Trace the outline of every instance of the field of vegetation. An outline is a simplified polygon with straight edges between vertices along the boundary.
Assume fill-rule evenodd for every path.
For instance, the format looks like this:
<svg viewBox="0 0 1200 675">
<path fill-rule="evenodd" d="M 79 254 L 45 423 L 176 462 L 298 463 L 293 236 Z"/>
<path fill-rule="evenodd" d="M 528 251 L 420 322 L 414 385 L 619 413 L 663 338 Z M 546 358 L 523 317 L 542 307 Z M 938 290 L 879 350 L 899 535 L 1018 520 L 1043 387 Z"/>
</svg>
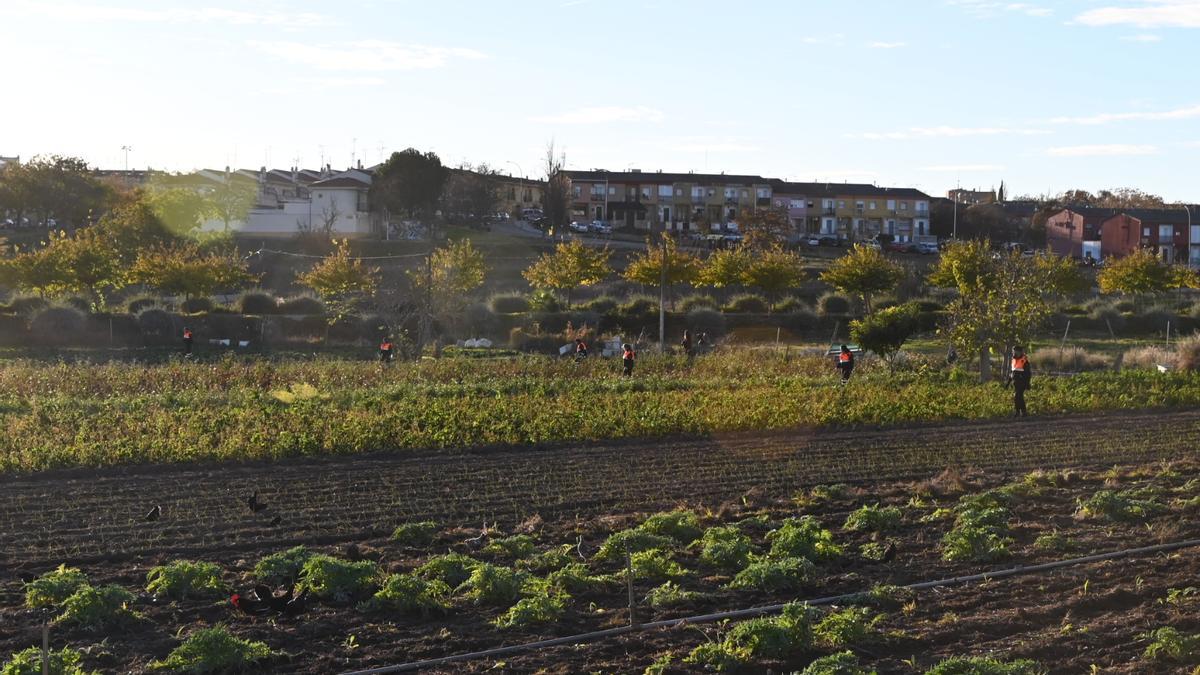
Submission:
<svg viewBox="0 0 1200 675">
<path fill-rule="evenodd" d="M 831 365 L 824 357 L 769 350 L 729 350 L 689 360 L 681 356 L 643 356 L 632 378 L 620 378 L 615 360 L 590 359 L 582 363 L 536 357 L 431 359 L 390 365 L 348 360 L 283 361 L 227 359 L 196 363 L 171 362 L 157 365 L 50 363 L 17 360 L 0 363 L 0 472 L 147 463 L 269 459 L 376 452 L 531 445 L 734 432 L 902 424 L 1001 417 L 1009 413 L 1011 393 L 996 384 L 979 384 L 974 374 L 916 357 L 892 368 L 866 358 L 848 387 L 839 387 Z M 1039 378 L 1029 400 L 1036 414 L 1189 406 L 1200 404 L 1200 375 L 1184 372 L 1126 371 Z"/>
</svg>

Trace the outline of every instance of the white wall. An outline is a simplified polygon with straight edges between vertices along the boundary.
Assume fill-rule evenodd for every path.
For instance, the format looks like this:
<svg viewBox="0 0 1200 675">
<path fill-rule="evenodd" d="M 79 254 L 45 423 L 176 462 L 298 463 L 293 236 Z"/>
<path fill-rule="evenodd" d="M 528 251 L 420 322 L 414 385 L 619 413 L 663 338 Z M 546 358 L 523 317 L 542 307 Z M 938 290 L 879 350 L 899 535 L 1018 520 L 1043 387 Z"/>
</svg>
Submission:
<svg viewBox="0 0 1200 675">
<path fill-rule="evenodd" d="M 252 209 L 245 220 L 230 222 L 230 229 L 239 233 L 267 236 L 291 236 L 300 231 L 302 225 L 316 229 L 324 225 L 324 215 L 336 209 L 338 216 L 333 228 L 335 234 L 346 236 L 362 236 L 371 234 L 369 213 L 357 211 L 358 201 L 357 190 L 353 188 L 328 188 L 313 190 L 312 200 L 290 200 L 282 202 L 283 209 Z M 201 229 L 205 231 L 222 231 L 225 223 L 218 219 L 209 219 L 203 223 Z"/>
</svg>

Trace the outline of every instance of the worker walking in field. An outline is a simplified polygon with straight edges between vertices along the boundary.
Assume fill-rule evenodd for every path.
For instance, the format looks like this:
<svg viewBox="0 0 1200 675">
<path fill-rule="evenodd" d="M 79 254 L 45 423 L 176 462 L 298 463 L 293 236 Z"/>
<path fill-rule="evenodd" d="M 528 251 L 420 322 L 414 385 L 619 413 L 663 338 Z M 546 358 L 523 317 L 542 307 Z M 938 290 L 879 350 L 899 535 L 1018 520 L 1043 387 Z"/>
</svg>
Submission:
<svg viewBox="0 0 1200 675">
<path fill-rule="evenodd" d="M 685 330 L 680 343 L 682 349 L 690 361 L 694 355 L 693 344 L 691 334 L 689 330 Z"/>
<path fill-rule="evenodd" d="M 184 326 L 182 337 L 183 343 L 183 353 L 185 358 L 189 358 L 192 356 L 193 340 L 193 334 L 191 328 Z"/>
<path fill-rule="evenodd" d="M 576 338 L 575 341 L 575 362 L 578 362 L 586 358 L 588 354 L 588 348 L 585 342 L 581 339 Z"/>
<path fill-rule="evenodd" d="M 1031 388 L 1031 365 L 1023 349 L 1019 346 L 1015 346 L 1012 351 L 1011 369 L 1007 381 L 1012 384 L 1014 392 L 1014 417 L 1028 417 L 1025 398 L 1025 392 Z"/>
<path fill-rule="evenodd" d="M 623 346 L 623 352 L 622 356 L 623 364 L 623 376 L 630 377 L 634 368 L 636 357 L 636 353 L 631 344 L 625 343 Z"/>
<path fill-rule="evenodd" d="M 853 354 L 847 345 L 843 344 L 840 348 L 837 358 L 836 367 L 841 371 L 841 380 L 840 384 L 844 386 L 850 378 L 855 364 Z"/>
<path fill-rule="evenodd" d="M 385 364 L 391 362 L 394 357 L 394 345 L 390 337 L 385 337 L 381 342 L 379 349 L 379 354 L 380 362 Z"/>
</svg>

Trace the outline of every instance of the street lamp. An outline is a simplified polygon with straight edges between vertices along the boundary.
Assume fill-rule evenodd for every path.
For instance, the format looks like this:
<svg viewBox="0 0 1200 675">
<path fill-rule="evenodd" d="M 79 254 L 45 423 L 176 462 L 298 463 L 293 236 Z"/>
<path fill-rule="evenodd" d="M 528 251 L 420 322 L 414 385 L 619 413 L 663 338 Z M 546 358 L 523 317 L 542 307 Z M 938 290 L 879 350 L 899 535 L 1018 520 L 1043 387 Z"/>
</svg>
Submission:
<svg viewBox="0 0 1200 675">
<path fill-rule="evenodd" d="M 521 178 L 525 178 L 527 177 L 520 165 L 515 162 L 510 160 L 506 160 L 506 164 L 511 164 L 518 169 Z"/>
<path fill-rule="evenodd" d="M 132 147 L 128 145 L 124 145 L 120 147 L 124 154 L 124 162 L 125 166 L 124 168 L 126 180 L 128 180 L 129 174 L 129 163 L 128 161 L 129 153 L 132 149 Z"/>
</svg>

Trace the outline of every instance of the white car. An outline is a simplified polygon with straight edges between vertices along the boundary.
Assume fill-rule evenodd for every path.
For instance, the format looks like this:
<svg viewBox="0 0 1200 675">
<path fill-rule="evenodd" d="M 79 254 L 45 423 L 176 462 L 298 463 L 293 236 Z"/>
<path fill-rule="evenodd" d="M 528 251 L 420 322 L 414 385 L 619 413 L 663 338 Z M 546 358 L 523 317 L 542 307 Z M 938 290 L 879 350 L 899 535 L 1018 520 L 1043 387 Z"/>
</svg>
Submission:
<svg viewBox="0 0 1200 675">
<path fill-rule="evenodd" d="M 931 242 L 921 242 L 917 244 L 917 252 L 921 254 L 937 254 L 939 251 L 938 244 Z"/>
<path fill-rule="evenodd" d="M 589 231 L 589 226 L 584 223 L 580 223 L 576 221 L 572 221 L 569 225 L 570 229 L 575 232 L 586 233 Z"/>
<path fill-rule="evenodd" d="M 815 235 L 809 235 L 805 240 L 805 244 L 809 246 L 816 247 L 821 245 L 821 238 Z"/>
<path fill-rule="evenodd" d="M 596 234 L 605 235 L 611 234 L 613 230 L 612 226 L 602 221 L 597 220 L 590 223 L 589 229 Z"/>
</svg>

